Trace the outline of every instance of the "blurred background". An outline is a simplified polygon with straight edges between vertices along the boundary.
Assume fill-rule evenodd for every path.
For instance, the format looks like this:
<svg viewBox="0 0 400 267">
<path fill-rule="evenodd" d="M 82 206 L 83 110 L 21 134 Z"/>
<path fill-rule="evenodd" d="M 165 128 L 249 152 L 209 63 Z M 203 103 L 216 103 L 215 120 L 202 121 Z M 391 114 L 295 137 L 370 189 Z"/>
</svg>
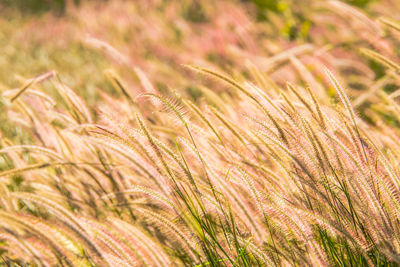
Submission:
<svg viewBox="0 0 400 267">
<path fill-rule="evenodd" d="M 388 16 L 393 19 L 400 15 L 399 0 L 353 0 L 339 1 L 317 0 L 223 0 L 219 1 L 209 0 L 138 0 L 134 1 L 112 0 L 0 0 L 0 88 L 11 88 L 21 86 L 21 82 L 50 70 L 56 70 L 63 81 L 94 105 L 98 101 L 99 89 L 112 92 L 111 86 L 103 72 L 110 69 L 118 73 L 133 90 L 140 90 L 136 68 L 141 70 L 161 92 L 173 88 L 190 95 L 194 100 L 200 96 L 190 72 L 182 68 L 181 64 L 195 64 L 216 68 L 236 76 L 248 77 L 249 65 L 254 66 L 269 75 L 274 83 L 281 86 L 286 81 L 304 84 L 310 84 L 299 72 L 299 67 L 303 67 L 310 72 L 317 81 L 323 79 L 320 68 L 322 64 L 332 67 L 346 77 L 347 85 L 352 89 L 350 95 L 354 99 L 384 75 L 383 67 L 362 56 L 355 47 L 374 49 L 391 58 L 397 55 L 397 39 L 385 40 L 386 33 L 381 31 L 376 21 L 379 17 Z M 396 86 L 391 81 L 383 85 L 388 92 Z"/>
</svg>

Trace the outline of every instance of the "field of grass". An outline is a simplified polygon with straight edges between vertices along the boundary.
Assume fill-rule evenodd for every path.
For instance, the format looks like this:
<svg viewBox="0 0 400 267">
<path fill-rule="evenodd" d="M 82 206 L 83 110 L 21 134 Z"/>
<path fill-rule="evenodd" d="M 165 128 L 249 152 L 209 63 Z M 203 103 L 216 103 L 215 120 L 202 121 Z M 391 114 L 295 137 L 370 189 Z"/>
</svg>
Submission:
<svg viewBox="0 0 400 267">
<path fill-rule="evenodd" d="M 0 266 L 388 266 L 400 266 L 400 2 L 395 0 L 252 0 L 181 0 L 89 1 L 0 0 Z"/>
</svg>

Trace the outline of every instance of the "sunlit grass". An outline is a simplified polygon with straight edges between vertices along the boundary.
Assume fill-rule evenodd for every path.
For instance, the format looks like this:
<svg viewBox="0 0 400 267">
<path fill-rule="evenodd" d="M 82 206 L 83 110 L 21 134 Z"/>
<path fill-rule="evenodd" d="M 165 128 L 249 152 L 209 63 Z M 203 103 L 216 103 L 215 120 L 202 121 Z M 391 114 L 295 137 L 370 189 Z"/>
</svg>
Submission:
<svg viewBox="0 0 400 267">
<path fill-rule="evenodd" d="M 0 176 L 0 259 L 3 263 L 31 266 L 394 266 L 400 265 L 400 181 L 399 106 L 397 102 L 399 81 L 397 52 L 399 24 L 392 16 L 397 7 L 385 1 L 367 4 L 364 11 L 339 1 L 306 1 L 310 5 L 300 6 L 291 1 L 282 1 L 278 10 L 260 20 L 254 5 L 233 1 L 205 1 L 185 1 L 181 6 L 173 1 L 112 1 L 101 3 L 85 3 L 64 12 L 23 15 L 12 9 L 0 21 L 0 42 L 4 47 L 0 60 L 1 105 Z M 309 28 L 292 35 L 286 31 L 296 21 L 307 22 Z"/>
</svg>

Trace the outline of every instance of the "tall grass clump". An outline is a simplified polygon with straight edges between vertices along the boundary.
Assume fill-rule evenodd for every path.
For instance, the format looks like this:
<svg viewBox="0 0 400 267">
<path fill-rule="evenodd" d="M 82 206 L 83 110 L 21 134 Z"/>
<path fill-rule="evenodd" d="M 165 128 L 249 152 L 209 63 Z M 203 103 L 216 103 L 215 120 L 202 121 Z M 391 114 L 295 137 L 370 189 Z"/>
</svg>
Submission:
<svg viewBox="0 0 400 267">
<path fill-rule="evenodd" d="M 312 52 L 319 40 L 294 46 L 269 57 L 257 57 L 254 49 L 244 65 L 237 56 L 231 66 L 205 60 L 196 65 L 181 58 L 165 68 L 150 58 L 154 68 L 136 66 L 133 60 L 106 42 L 95 39 L 84 39 L 119 62 L 104 72 L 105 90 L 98 89 L 95 103 L 63 81 L 63 74 L 53 70 L 27 79 L 19 77 L 19 87 L 1 86 L 1 115 L 4 120 L 0 142 L 0 258 L 5 265 L 24 266 L 389 266 L 400 265 L 400 164 L 398 85 L 398 59 L 395 47 L 400 29 L 400 23 L 386 16 L 373 21 L 358 9 L 337 1 L 328 1 L 326 6 L 310 6 L 310 21 L 318 22 L 320 14 L 336 12 L 352 18 L 354 29 L 364 28 L 381 33 L 381 44 L 371 43 L 365 35 L 362 40 L 348 39 L 355 51 L 346 60 L 334 56 L 351 52 L 337 48 L 345 33 L 328 47 Z M 315 25 L 321 37 L 330 37 L 329 26 Z M 157 67 L 171 74 L 157 81 Z M 230 56 L 243 54 L 232 47 Z M 272 24 L 280 22 L 270 17 Z M 355 86 L 355 78 L 361 79 Z M 347 27 L 338 23 L 340 29 Z"/>
</svg>

